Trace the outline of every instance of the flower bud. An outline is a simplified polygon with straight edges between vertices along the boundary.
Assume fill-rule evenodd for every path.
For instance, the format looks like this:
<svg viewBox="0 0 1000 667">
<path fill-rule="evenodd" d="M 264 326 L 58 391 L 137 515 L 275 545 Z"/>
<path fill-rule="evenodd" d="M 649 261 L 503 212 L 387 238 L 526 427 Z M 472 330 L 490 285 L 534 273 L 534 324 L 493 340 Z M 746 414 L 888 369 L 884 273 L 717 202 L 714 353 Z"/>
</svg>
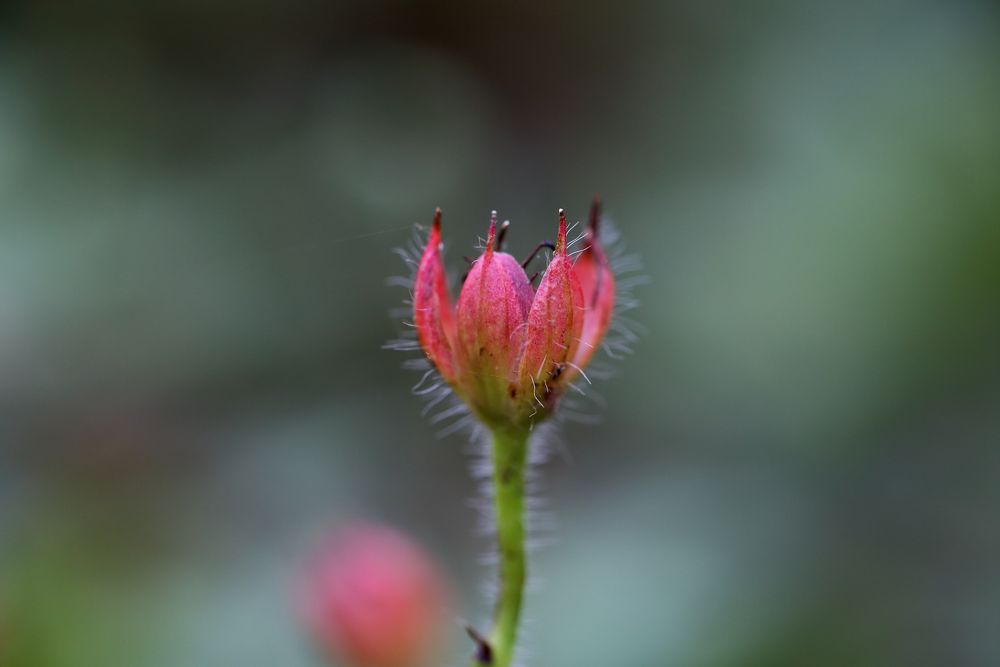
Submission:
<svg viewBox="0 0 1000 667">
<path fill-rule="evenodd" d="M 414 289 L 414 319 L 422 349 L 448 383 L 482 421 L 491 427 L 527 428 L 550 415 L 566 387 L 580 375 L 604 337 L 610 323 L 615 301 L 615 279 L 598 237 L 599 202 L 595 201 L 585 239 L 586 243 L 576 262 L 568 252 L 567 223 L 561 209 L 557 242 L 538 244 L 554 251 L 536 292 L 521 263 L 497 247 L 496 212 L 492 215 L 486 246 L 481 256 L 473 261 L 453 311 L 449 297 L 441 255 L 440 216 L 439 210 L 416 274 Z"/>
<path fill-rule="evenodd" d="M 339 532 L 317 553 L 307 569 L 300 593 L 299 606 L 307 625 L 319 645 L 332 657 L 340 657 L 354 667 L 429 667 L 437 657 L 443 636 L 447 598 L 443 581 L 432 561 L 416 544 L 392 529 L 368 524 L 358 524 Z"/>
</svg>

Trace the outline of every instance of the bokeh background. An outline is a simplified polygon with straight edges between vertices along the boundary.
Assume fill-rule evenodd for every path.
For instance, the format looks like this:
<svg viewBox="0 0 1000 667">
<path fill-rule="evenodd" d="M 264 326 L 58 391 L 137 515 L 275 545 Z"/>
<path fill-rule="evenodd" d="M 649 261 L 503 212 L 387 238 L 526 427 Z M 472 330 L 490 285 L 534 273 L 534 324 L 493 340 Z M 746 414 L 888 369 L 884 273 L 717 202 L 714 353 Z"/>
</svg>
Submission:
<svg viewBox="0 0 1000 667">
<path fill-rule="evenodd" d="M 415 3 L 386 0 L 345 1 L 7 2 L 0 9 L 0 663 L 5 667 L 321 666 L 291 611 L 290 591 L 306 554 L 333 524 L 359 516 L 399 526 L 426 546 L 449 574 L 463 618 L 486 618 L 485 581 L 466 443 L 460 435 L 436 439 L 398 354 L 380 348 L 399 328 L 388 313 L 405 295 L 384 281 L 406 271 L 393 253 L 440 204 L 455 273 L 495 207 L 513 222 L 509 241 L 518 255 L 553 233 L 558 206 L 579 220 L 596 192 L 646 267 L 636 318 L 647 330 L 633 355 L 596 388 L 606 401 L 600 425 L 566 425 L 561 449 L 543 471 L 557 538 L 532 561 L 543 585 L 528 601 L 526 656 L 546 667 L 1000 665 L 1000 9 L 988 2 L 817 2 Z M 471 650 L 456 623 L 451 665 Z"/>
</svg>

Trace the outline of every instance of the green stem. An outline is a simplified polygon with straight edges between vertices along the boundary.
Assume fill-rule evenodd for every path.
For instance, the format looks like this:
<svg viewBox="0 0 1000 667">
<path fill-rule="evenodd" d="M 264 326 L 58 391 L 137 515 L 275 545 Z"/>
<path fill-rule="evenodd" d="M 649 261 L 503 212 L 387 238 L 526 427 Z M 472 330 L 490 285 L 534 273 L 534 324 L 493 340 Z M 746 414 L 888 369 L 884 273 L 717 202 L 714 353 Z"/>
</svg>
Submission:
<svg viewBox="0 0 1000 667">
<path fill-rule="evenodd" d="M 476 658 L 475 666 L 486 664 L 496 667 L 509 667 L 513 657 L 526 578 L 524 511 L 525 476 L 529 434 L 526 430 L 509 431 L 498 429 L 493 432 L 492 453 L 495 496 L 494 502 L 499 558 L 500 587 L 489 641 L 492 662 L 485 663 Z"/>
</svg>

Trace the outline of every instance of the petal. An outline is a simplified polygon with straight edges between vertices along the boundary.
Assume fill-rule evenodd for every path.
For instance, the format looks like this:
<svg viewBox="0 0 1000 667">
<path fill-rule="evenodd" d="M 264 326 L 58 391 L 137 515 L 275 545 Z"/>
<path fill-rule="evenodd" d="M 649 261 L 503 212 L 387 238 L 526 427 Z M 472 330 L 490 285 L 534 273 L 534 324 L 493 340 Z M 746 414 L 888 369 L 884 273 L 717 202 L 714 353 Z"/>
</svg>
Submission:
<svg viewBox="0 0 1000 667">
<path fill-rule="evenodd" d="M 566 252 L 566 219 L 561 209 L 559 232 L 553 257 L 546 270 L 535 296 L 528 315 L 525 351 L 520 364 L 521 389 L 544 407 L 549 407 L 548 398 L 559 394 L 556 389 L 567 381 L 567 366 L 572 367 L 583 326 L 583 293 L 571 259 Z"/>
<path fill-rule="evenodd" d="M 598 225 L 600 217 L 601 199 L 595 198 L 593 202 L 585 240 L 586 246 L 577 259 L 574 269 L 582 288 L 584 300 L 584 321 L 580 344 L 573 361 L 576 366 L 584 368 L 602 341 L 610 323 L 613 312 L 615 299 L 615 279 L 605 252 L 599 241 Z"/>
<path fill-rule="evenodd" d="M 515 374 L 525 335 L 525 324 L 533 295 L 530 283 L 522 267 L 510 254 L 494 251 L 496 224 L 494 211 L 491 221 L 486 250 L 474 263 L 464 283 L 457 305 L 457 323 L 458 339 L 461 350 L 462 384 L 477 407 L 493 412 L 502 411 L 502 398 Z"/>
<path fill-rule="evenodd" d="M 453 354 L 453 346 L 455 323 L 441 252 L 441 211 L 437 208 L 428 241 L 416 273 L 413 298 L 414 319 L 419 341 L 428 358 L 449 383 L 453 383 L 456 377 Z"/>
</svg>

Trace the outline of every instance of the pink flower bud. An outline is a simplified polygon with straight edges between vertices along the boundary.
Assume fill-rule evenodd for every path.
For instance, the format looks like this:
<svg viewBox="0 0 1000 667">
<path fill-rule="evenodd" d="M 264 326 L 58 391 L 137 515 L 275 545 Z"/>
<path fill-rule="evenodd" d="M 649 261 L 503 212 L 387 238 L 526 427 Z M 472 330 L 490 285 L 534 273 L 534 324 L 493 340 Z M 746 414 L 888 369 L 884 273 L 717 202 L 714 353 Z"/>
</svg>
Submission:
<svg viewBox="0 0 1000 667">
<path fill-rule="evenodd" d="M 369 524 L 358 524 L 339 532 L 317 553 L 307 569 L 299 594 L 299 606 L 309 629 L 321 647 L 333 657 L 338 656 L 355 667 L 426 667 L 434 662 L 441 647 L 446 620 L 447 596 L 442 578 L 431 560 L 416 544 L 392 529 Z"/>
<path fill-rule="evenodd" d="M 576 262 L 568 252 L 566 219 L 561 209 L 557 240 L 551 260 L 536 291 L 520 262 L 497 247 L 496 212 L 492 214 L 485 251 L 472 263 L 453 312 L 440 253 L 440 214 L 439 210 L 416 274 L 414 289 L 414 317 L 419 341 L 429 360 L 478 417 L 491 426 L 525 427 L 551 414 L 567 385 L 583 371 L 608 329 L 615 301 L 614 277 L 597 236 L 599 204 L 595 202 L 582 251 Z"/>
</svg>

